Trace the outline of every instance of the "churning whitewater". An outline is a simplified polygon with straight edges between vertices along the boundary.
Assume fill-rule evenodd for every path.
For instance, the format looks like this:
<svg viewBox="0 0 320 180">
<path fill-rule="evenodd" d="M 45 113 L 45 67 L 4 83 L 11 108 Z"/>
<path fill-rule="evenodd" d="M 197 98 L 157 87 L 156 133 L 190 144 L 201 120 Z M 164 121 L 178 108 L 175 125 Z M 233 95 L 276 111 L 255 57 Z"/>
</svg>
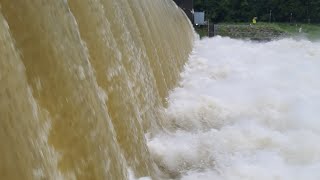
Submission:
<svg viewBox="0 0 320 180">
<path fill-rule="evenodd" d="M 180 85 L 170 93 L 168 107 L 165 112 L 168 117 L 167 130 L 148 138 L 148 146 L 153 157 L 159 166 L 173 178 L 188 180 L 210 180 L 214 179 L 229 180 L 281 180 L 320 180 L 320 109 L 320 43 L 303 40 L 284 39 L 265 43 L 237 40 L 226 38 L 216 37 L 196 42 L 195 47 L 182 75 Z"/>
</svg>

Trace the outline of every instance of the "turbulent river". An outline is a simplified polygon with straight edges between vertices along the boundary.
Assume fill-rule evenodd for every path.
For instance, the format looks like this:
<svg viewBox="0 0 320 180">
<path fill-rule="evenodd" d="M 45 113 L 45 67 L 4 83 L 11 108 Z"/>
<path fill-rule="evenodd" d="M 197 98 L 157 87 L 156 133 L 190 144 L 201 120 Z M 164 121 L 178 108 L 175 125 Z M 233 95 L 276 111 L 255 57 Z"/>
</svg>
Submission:
<svg viewBox="0 0 320 180">
<path fill-rule="evenodd" d="M 313 180 L 320 180 L 320 145 L 318 141 L 320 137 L 320 79 L 320 43 L 303 40 L 284 39 L 265 43 L 259 43 L 218 37 L 198 41 L 186 66 L 179 85 L 169 96 L 169 105 L 165 112 L 168 117 L 167 131 L 158 134 L 149 138 L 148 143 L 151 153 L 158 164 L 174 177 L 185 180 L 250 180 L 300 180 L 304 179 Z"/>
</svg>

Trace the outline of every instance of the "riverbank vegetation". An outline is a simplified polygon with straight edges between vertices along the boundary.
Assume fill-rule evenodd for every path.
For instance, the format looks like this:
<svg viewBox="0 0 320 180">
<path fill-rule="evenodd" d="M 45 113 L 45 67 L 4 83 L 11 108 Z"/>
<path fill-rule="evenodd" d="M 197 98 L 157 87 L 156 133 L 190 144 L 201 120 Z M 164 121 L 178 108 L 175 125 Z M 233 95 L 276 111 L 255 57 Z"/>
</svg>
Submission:
<svg viewBox="0 0 320 180">
<path fill-rule="evenodd" d="M 218 23 L 221 22 L 247 22 L 251 21 L 253 17 L 258 17 L 258 21 L 269 22 L 296 23 L 298 22 L 303 23 L 320 23 L 320 0 L 271 0 L 267 1 L 255 0 L 217 0 L 213 1 L 209 0 L 194 0 L 194 7 L 195 11 L 205 11 L 206 17 L 212 22 Z"/>
<path fill-rule="evenodd" d="M 217 35 L 224 36 L 228 36 L 234 38 L 242 38 L 265 39 L 281 37 L 291 37 L 306 38 L 310 40 L 320 40 L 320 24 L 316 24 L 292 23 L 266 23 L 260 22 L 253 26 L 250 26 L 250 23 L 235 23 L 225 22 L 223 23 L 218 23 L 216 26 L 218 27 L 215 33 Z M 203 26 L 201 27 L 195 27 L 196 30 L 201 37 L 206 37 L 208 32 L 207 27 Z"/>
<path fill-rule="evenodd" d="M 253 0 L 217 0 L 213 1 L 207 0 L 194 0 L 194 7 L 195 11 L 204 11 L 206 20 L 218 25 L 219 27 L 216 34 L 223 36 L 238 37 L 243 38 L 260 36 L 290 36 L 307 38 L 311 40 L 320 39 L 320 0 L 271 0 L 267 1 Z M 202 37 L 207 35 L 207 27 L 195 27 L 196 30 L 200 35 Z M 255 26 L 249 26 L 255 16 L 258 22 Z"/>
</svg>

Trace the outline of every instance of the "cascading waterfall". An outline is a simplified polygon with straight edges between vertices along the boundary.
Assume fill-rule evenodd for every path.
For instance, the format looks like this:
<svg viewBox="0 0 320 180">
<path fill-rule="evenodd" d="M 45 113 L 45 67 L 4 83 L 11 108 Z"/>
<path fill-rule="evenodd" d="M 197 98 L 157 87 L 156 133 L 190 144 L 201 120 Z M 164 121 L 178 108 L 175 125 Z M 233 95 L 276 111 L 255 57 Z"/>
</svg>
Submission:
<svg viewBox="0 0 320 180">
<path fill-rule="evenodd" d="M 156 168 L 149 154 L 144 135 L 150 129 L 158 127 L 163 123 L 161 110 L 166 104 L 165 100 L 168 95 L 168 91 L 175 87 L 180 72 L 191 51 L 194 39 L 192 27 L 183 12 L 170 0 L 68 0 L 56 0 L 52 1 L 38 0 L 0 0 L 1 9 L 0 15 L 0 138 L 2 145 L 0 149 L 0 179 L 7 179 L 120 179 L 127 179 L 130 168 L 137 177 L 154 176 Z"/>
</svg>

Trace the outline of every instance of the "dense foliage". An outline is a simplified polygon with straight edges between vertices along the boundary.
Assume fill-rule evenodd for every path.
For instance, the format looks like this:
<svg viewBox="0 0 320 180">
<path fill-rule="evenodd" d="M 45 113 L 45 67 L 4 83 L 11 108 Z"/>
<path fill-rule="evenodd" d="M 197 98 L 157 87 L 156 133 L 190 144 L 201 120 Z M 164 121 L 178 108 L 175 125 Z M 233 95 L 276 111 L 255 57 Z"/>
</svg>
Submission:
<svg viewBox="0 0 320 180">
<path fill-rule="evenodd" d="M 216 22 L 223 22 L 227 21 L 232 22 L 246 22 L 250 21 L 254 16 L 258 17 L 258 21 L 262 21 L 283 22 L 301 22 L 320 23 L 320 0 L 194 0 L 194 7 L 195 11 L 205 11 L 206 15 L 211 21 Z"/>
</svg>

